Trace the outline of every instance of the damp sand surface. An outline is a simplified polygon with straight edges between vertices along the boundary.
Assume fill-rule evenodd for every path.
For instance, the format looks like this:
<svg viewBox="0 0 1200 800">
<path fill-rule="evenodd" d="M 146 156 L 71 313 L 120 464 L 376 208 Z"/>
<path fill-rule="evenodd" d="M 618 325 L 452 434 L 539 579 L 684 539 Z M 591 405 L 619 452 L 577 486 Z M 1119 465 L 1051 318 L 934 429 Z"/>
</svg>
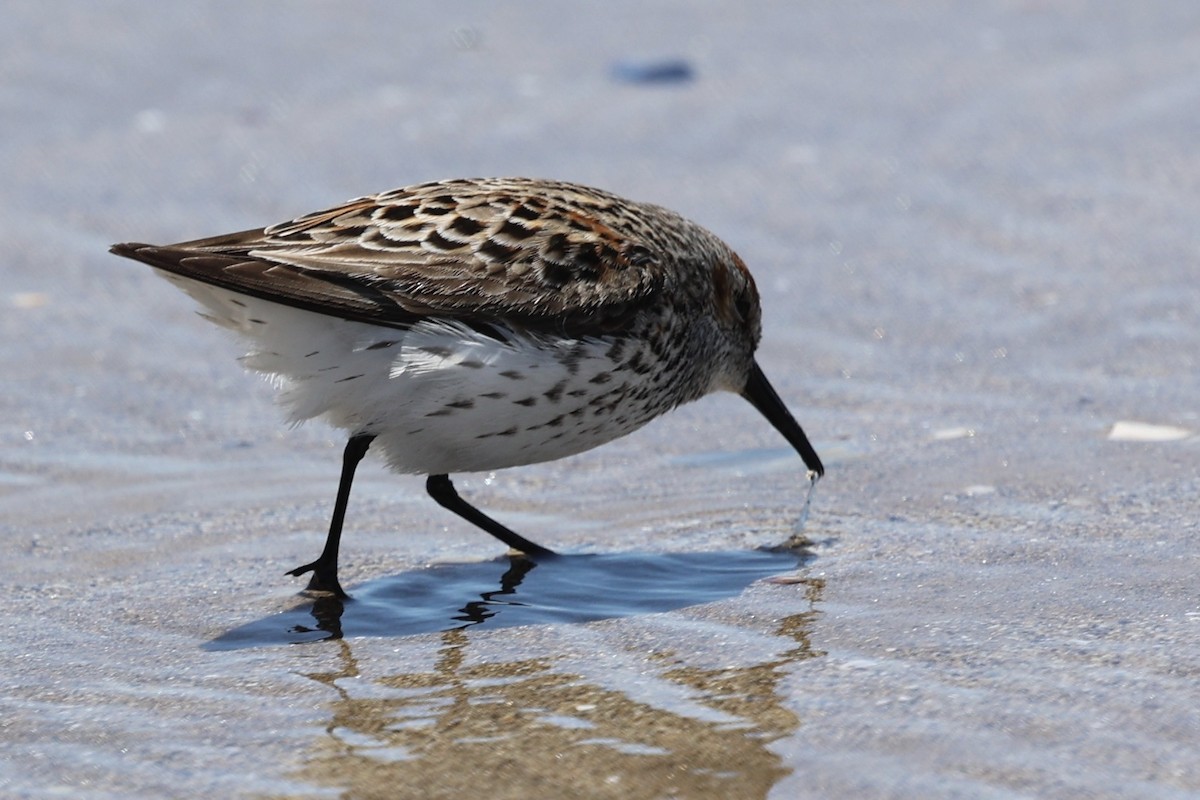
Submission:
<svg viewBox="0 0 1200 800">
<path fill-rule="evenodd" d="M 1182 1 L 1143 4 L 843 3 L 822 7 L 608 4 L 565 12 L 554 4 L 406 8 L 387 3 L 290 5 L 113 3 L 9 8 L 1 35 L 6 131 L 0 146 L 0 369 L 0 571 L 6 591 L 0 647 L 0 797 L 169 797 L 1194 797 L 1200 790 L 1200 281 L 1200 179 L 1194 111 L 1200 92 L 1200 8 Z M 462 495 L 563 558 L 536 564 L 518 559 L 423 496 L 422 481 L 363 463 L 342 546 L 347 603 L 306 596 L 285 571 L 314 557 L 323 539 L 343 442 L 319 424 L 287 430 L 264 383 L 236 366 L 237 346 L 148 271 L 105 254 L 114 240 L 176 241 L 280 220 L 370 191 L 442 177 L 505 173 L 572 179 L 675 208 L 726 237 L 752 268 L 764 299 L 763 367 L 809 434 L 828 467 L 803 526 L 804 468 L 764 420 L 736 396 L 706 398 L 610 446 L 562 462 L 458 479 Z"/>
</svg>

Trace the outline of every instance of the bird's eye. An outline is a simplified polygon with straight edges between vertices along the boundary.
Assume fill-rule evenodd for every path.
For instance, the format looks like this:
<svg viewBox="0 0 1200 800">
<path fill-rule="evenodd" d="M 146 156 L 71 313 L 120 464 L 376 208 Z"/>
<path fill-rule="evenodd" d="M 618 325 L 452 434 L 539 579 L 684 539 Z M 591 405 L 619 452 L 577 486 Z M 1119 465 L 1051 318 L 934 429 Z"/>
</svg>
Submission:
<svg viewBox="0 0 1200 800">
<path fill-rule="evenodd" d="M 750 320 L 753 309 L 753 302 L 748 292 L 743 291 L 736 293 L 734 301 L 735 309 L 742 321 L 746 321 Z"/>
</svg>

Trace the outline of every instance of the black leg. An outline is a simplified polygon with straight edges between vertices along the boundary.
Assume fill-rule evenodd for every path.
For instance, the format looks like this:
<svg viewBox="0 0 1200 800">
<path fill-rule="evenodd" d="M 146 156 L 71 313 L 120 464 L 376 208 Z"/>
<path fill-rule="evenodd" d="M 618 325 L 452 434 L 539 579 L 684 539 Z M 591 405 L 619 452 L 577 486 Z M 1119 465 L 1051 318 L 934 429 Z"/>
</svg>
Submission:
<svg viewBox="0 0 1200 800">
<path fill-rule="evenodd" d="M 327 591 L 343 598 L 348 597 L 337 580 L 337 567 L 339 546 L 343 523 L 356 467 L 365 455 L 375 436 L 371 434 L 358 434 L 350 437 L 344 450 L 342 471 L 330 527 L 324 548 L 317 560 L 292 570 L 285 574 L 299 576 L 309 572 L 313 573 L 308 590 Z"/>
<path fill-rule="evenodd" d="M 427 492 L 439 504 L 492 535 L 514 549 L 533 556 L 547 557 L 557 554 L 528 540 L 492 519 L 465 501 L 460 498 L 447 474 L 429 476 L 426 485 Z"/>
</svg>

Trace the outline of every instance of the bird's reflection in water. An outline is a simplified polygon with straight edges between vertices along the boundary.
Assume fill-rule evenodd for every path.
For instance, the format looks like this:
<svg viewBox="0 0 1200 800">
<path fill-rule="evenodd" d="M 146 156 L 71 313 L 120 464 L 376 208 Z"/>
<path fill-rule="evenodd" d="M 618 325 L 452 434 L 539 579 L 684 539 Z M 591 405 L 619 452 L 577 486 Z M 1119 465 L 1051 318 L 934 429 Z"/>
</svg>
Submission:
<svg viewBox="0 0 1200 800">
<path fill-rule="evenodd" d="M 343 635 L 341 620 L 345 610 L 345 605 L 341 598 L 330 596 L 315 599 L 311 609 L 311 613 L 316 622 L 315 627 L 304 625 L 296 625 L 289 629 L 289 633 L 302 634 L 325 632 L 329 634 L 318 639 L 342 639 Z"/>
<path fill-rule="evenodd" d="M 497 614 L 500 606 L 519 606 L 526 605 L 515 600 L 498 599 L 515 595 L 517 588 L 528 573 L 538 565 L 532 560 L 522 556 L 512 556 L 509 567 L 500 578 L 500 589 L 481 593 L 479 599 L 470 601 L 449 618 L 462 624 L 453 627 L 464 628 L 483 623 Z M 316 633 L 327 634 L 314 638 L 307 638 L 303 641 L 311 641 L 344 638 L 342 619 L 347 607 L 342 599 L 332 596 L 321 596 L 314 600 L 310 612 L 316 625 L 298 624 L 289 628 L 289 633 L 305 635 Z"/>
<path fill-rule="evenodd" d="M 497 614 L 499 610 L 496 606 L 521 606 L 526 605 L 515 600 L 504 600 L 499 598 L 513 596 L 527 574 L 538 565 L 532 560 L 521 557 L 511 558 L 511 566 L 501 577 L 499 590 L 482 593 L 481 599 L 468 602 L 453 619 L 463 622 L 462 628 L 483 623 Z"/>
<path fill-rule="evenodd" d="M 208 649 L 223 650 L 360 636 L 397 637 L 482 625 L 489 629 L 511 626 L 583 622 L 674 610 L 736 596 L 754 582 L 802 567 L 809 556 L 804 551 L 786 549 L 685 553 L 631 553 L 564 555 L 535 561 L 521 555 L 491 561 L 443 564 L 414 570 L 353 587 L 353 600 L 344 601 L 327 596 L 226 632 L 208 645 Z"/>
<path fill-rule="evenodd" d="M 505 576 L 512 582 L 471 608 L 460 627 L 437 634 L 436 660 L 427 671 L 389 673 L 381 661 L 355 659 L 350 641 L 338 642 L 340 668 L 306 675 L 333 691 L 327 726 L 295 778 L 354 797 L 487 797 L 491 799 L 583 796 L 600 798 L 717 797 L 762 798 L 790 771 L 769 744 L 796 731 L 801 721 L 789 708 L 780 683 L 805 660 L 820 656 L 808 638 L 824 584 L 818 579 L 799 578 L 788 588 L 809 610 L 780 619 L 770 631 L 749 630 L 737 625 L 665 615 L 643 618 L 636 636 L 618 626 L 558 626 L 553 636 L 520 639 L 526 654 L 516 659 L 495 654 L 494 647 L 470 648 L 475 635 L 469 629 L 496 610 L 496 597 L 507 597 L 523 578 L 515 564 Z M 688 646 L 696 639 L 722 642 L 718 653 Z M 671 642 L 669 647 L 645 649 L 647 641 Z M 418 637 L 411 645 L 428 648 L 429 637 Z M 596 655 L 580 659 L 580 650 Z"/>
</svg>

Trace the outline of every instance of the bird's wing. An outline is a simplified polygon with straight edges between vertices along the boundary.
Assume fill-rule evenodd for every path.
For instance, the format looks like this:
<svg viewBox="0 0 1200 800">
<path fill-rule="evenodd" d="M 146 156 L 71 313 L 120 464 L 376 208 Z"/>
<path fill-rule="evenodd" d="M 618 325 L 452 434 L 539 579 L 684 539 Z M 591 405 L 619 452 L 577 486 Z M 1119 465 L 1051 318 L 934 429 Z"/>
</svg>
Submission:
<svg viewBox="0 0 1200 800">
<path fill-rule="evenodd" d="M 655 223 L 674 225 L 679 218 L 663 209 L 632 203 L 600 191 L 569 184 L 519 179 L 446 181 L 384 192 L 270 227 L 165 246 L 115 244 L 113 252 L 181 276 L 269 300 L 344 318 L 403 328 L 427 316 L 493 321 L 526 329 L 596 336 L 617 329 L 664 290 L 665 273 L 657 263 L 670 257 L 654 232 Z"/>
</svg>

